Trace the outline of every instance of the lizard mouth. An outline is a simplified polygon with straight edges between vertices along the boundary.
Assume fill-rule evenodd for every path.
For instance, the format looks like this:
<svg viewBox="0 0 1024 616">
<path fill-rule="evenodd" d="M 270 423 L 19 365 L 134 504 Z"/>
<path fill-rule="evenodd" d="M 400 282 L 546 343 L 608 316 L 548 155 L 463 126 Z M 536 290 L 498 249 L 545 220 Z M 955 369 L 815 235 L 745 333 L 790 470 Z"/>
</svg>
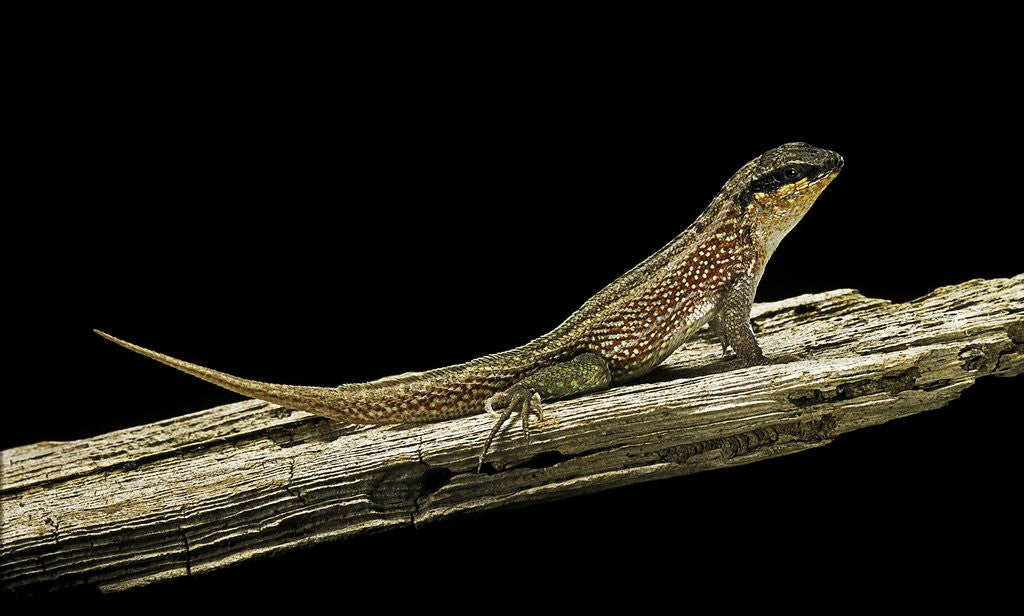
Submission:
<svg viewBox="0 0 1024 616">
<path fill-rule="evenodd" d="M 774 198 L 789 201 L 795 199 L 802 200 L 815 196 L 825 189 L 839 173 L 839 169 L 833 169 L 819 175 L 806 178 L 799 181 L 793 184 L 789 184 L 782 187 L 775 193 Z"/>
<path fill-rule="evenodd" d="M 842 168 L 843 162 L 842 158 L 837 155 L 838 161 L 834 167 L 812 179 L 808 179 L 805 183 L 796 186 L 792 193 L 803 195 L 809 193 L 819 193 L 831 183 L 838 175 Z"/>
<path fill-rule="evenodd" d="M 837 153 L 831 152 L 826 161 L 829 166 L 827 171 L 825 171 L 818 177 L 809 183 L 809 187 L 821 184 L 821 188 L 823 188 L 833 181 L 842 169 L 845 163 L 843 157 Z"/>
<path fill-rule="evenodd" d="M 825 187 L 830 183 L 838 176 L 840 169 L 836 168 L 826 173 L 809 183 L 808 188 L 820 186 L 819 190 Z"/>
</svg>

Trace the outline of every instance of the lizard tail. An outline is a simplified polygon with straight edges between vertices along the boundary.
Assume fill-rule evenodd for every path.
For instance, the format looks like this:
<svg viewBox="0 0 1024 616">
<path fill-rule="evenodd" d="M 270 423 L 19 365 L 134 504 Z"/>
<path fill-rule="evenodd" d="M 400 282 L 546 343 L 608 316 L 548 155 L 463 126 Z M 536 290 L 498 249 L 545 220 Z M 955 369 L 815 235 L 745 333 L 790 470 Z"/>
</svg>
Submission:
<svg viewBox="0 0 1024 616">
<path fill-rule="evenodd" d="M 93 330 L 96 334 L 118 345 L 186 373 L 238 394 L 341 421 L 366 424 L 378 424 L 438 421 L 482 412 L 484 399 L 493 392 L 484 387 L 469 387 L 474 368 L 470 364 L 430 372 L 391 377 L 368 383 L 326 387 L 283 385 L 246 379 L 178 359 L 117 338 L 99 330 Z M 510 382 L 500 384 L 499 389 L 509 386 Z"/>
<path fill-rule="evenodd" d="M 236 393 L 291 408 L 346 421 L 359 421 L 350 413 L 346 413 L 339 403 L 343 402 L 337 388 L 284 385 L 246 379 L 178 359 L 120 339 L 99 330 L 93 330 L 96 334 L 118 345 L 191 375 Z"/>
</svg>

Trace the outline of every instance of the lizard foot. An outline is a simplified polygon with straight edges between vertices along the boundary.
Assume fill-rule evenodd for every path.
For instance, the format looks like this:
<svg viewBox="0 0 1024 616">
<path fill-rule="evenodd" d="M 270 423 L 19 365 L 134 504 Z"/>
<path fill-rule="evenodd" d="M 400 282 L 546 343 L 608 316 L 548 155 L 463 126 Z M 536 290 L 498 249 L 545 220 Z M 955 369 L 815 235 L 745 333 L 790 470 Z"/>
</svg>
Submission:
<svg viewBox="0 0 1024 616">
<path fill-rule="evenodd" d="M 540 394 L 522 385 L 515 385 L 504 391 L 496 394 L 485 401 L 485 409 L 488 413 L 497 417 L 496 421 L 481 451 L 478 462 L 477 473 L 481 472 L 483 463 L 490 446 L 501 427 L 513 414 L 517 413 L 521 419 L 523 431 L 528 441 L 530 433 L 529 418 L 531 414 L 537 415 L 539 421 L 544 419 Z M 494 410 L 495 405 L 502 410 L 499 412 Z"/>
</svg>

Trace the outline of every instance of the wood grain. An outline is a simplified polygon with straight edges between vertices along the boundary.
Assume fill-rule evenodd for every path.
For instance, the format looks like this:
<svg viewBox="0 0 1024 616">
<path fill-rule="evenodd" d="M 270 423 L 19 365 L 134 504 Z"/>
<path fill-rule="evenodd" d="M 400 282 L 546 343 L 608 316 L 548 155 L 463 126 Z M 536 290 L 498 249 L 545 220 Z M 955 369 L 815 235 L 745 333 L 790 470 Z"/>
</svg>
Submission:
<svg viewBox="0 0 1024 616">
<path fill-rule="evenodd" d="M 867 298 L 851 290 L 839 290 L 755 306 L 755 330 L 768 354 L 807 353 L 799 362 L 741 369 L 734 359 L 721 360 L 719 343 L 703 330 L 643 382 L 546 406 L 550 418 L 527 444 L 511 426 L 495 445 L 484 474 L 474 474 L 475 456 L 493 420 L 485 414 L 437 424 L 381 427 L 348 425 L 250 400 L 72 442 L 42 442 L 0 452 L 0 573 L 3 589 L 23 593 L 89 583 L 111 592 L 180 576 L 196 575 L 252 558 L 361 534 L 429 523 L 441 518 L 519 504 L 547 501 L 634 483 L 762 460 L 824 445 L 843 433 L 945 405 L 982 375 L 1015 376 L 1024 371 L 1024 276 L 1009 279 L 971 280 L 902 304 Z"/>
</svg>

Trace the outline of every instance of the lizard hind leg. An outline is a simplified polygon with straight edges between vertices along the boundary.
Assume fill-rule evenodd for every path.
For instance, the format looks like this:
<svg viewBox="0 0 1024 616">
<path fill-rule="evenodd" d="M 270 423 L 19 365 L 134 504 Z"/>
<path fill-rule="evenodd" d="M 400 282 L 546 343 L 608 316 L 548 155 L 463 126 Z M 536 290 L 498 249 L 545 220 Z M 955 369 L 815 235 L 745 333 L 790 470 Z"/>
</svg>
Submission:
<svg viewBox="0 0 1024 616">
<path fill-rule="evenodd" d="M 543 420 L 542 400 L 565 398 L 605 388 L 610 384 L 611 379 L 609 367 L 603 358 L 593 353 L 584 353 L 568 361 L 553 364 L 516 383 L 508 389 L 492 396 L 485 401 L 485 411 L 498 417 L 485 442 L 478 459 L 477 472 L 481 472 L 484 460 L 493 441 L 503 425 L 515 413 L 520 418 L 524 434 L 529 440 L 529 416 L 534 415 Z M 502 408 L 501 412 L 495 411 L 495 407 Z"/>
<path fill-rule="evenodd" d="M 512 415 L 517 413 L 521 419 L 524 434 L 529 440 L 529 417 L 531 413 L 536 414 L 539 419 L 543 419 L 540 394 L 520 384 L 516 385 L 487 399 L 485 406 L 486 411 L 497 418 L 484 444 L 478 459 L 477 472 L 481 472 L 483 463 L 487 453 L 494 439 L 503 425 L 507 422 Z M 494 404 L 505 408 L 500 412 L 494 411 Z"/>
</svg>

